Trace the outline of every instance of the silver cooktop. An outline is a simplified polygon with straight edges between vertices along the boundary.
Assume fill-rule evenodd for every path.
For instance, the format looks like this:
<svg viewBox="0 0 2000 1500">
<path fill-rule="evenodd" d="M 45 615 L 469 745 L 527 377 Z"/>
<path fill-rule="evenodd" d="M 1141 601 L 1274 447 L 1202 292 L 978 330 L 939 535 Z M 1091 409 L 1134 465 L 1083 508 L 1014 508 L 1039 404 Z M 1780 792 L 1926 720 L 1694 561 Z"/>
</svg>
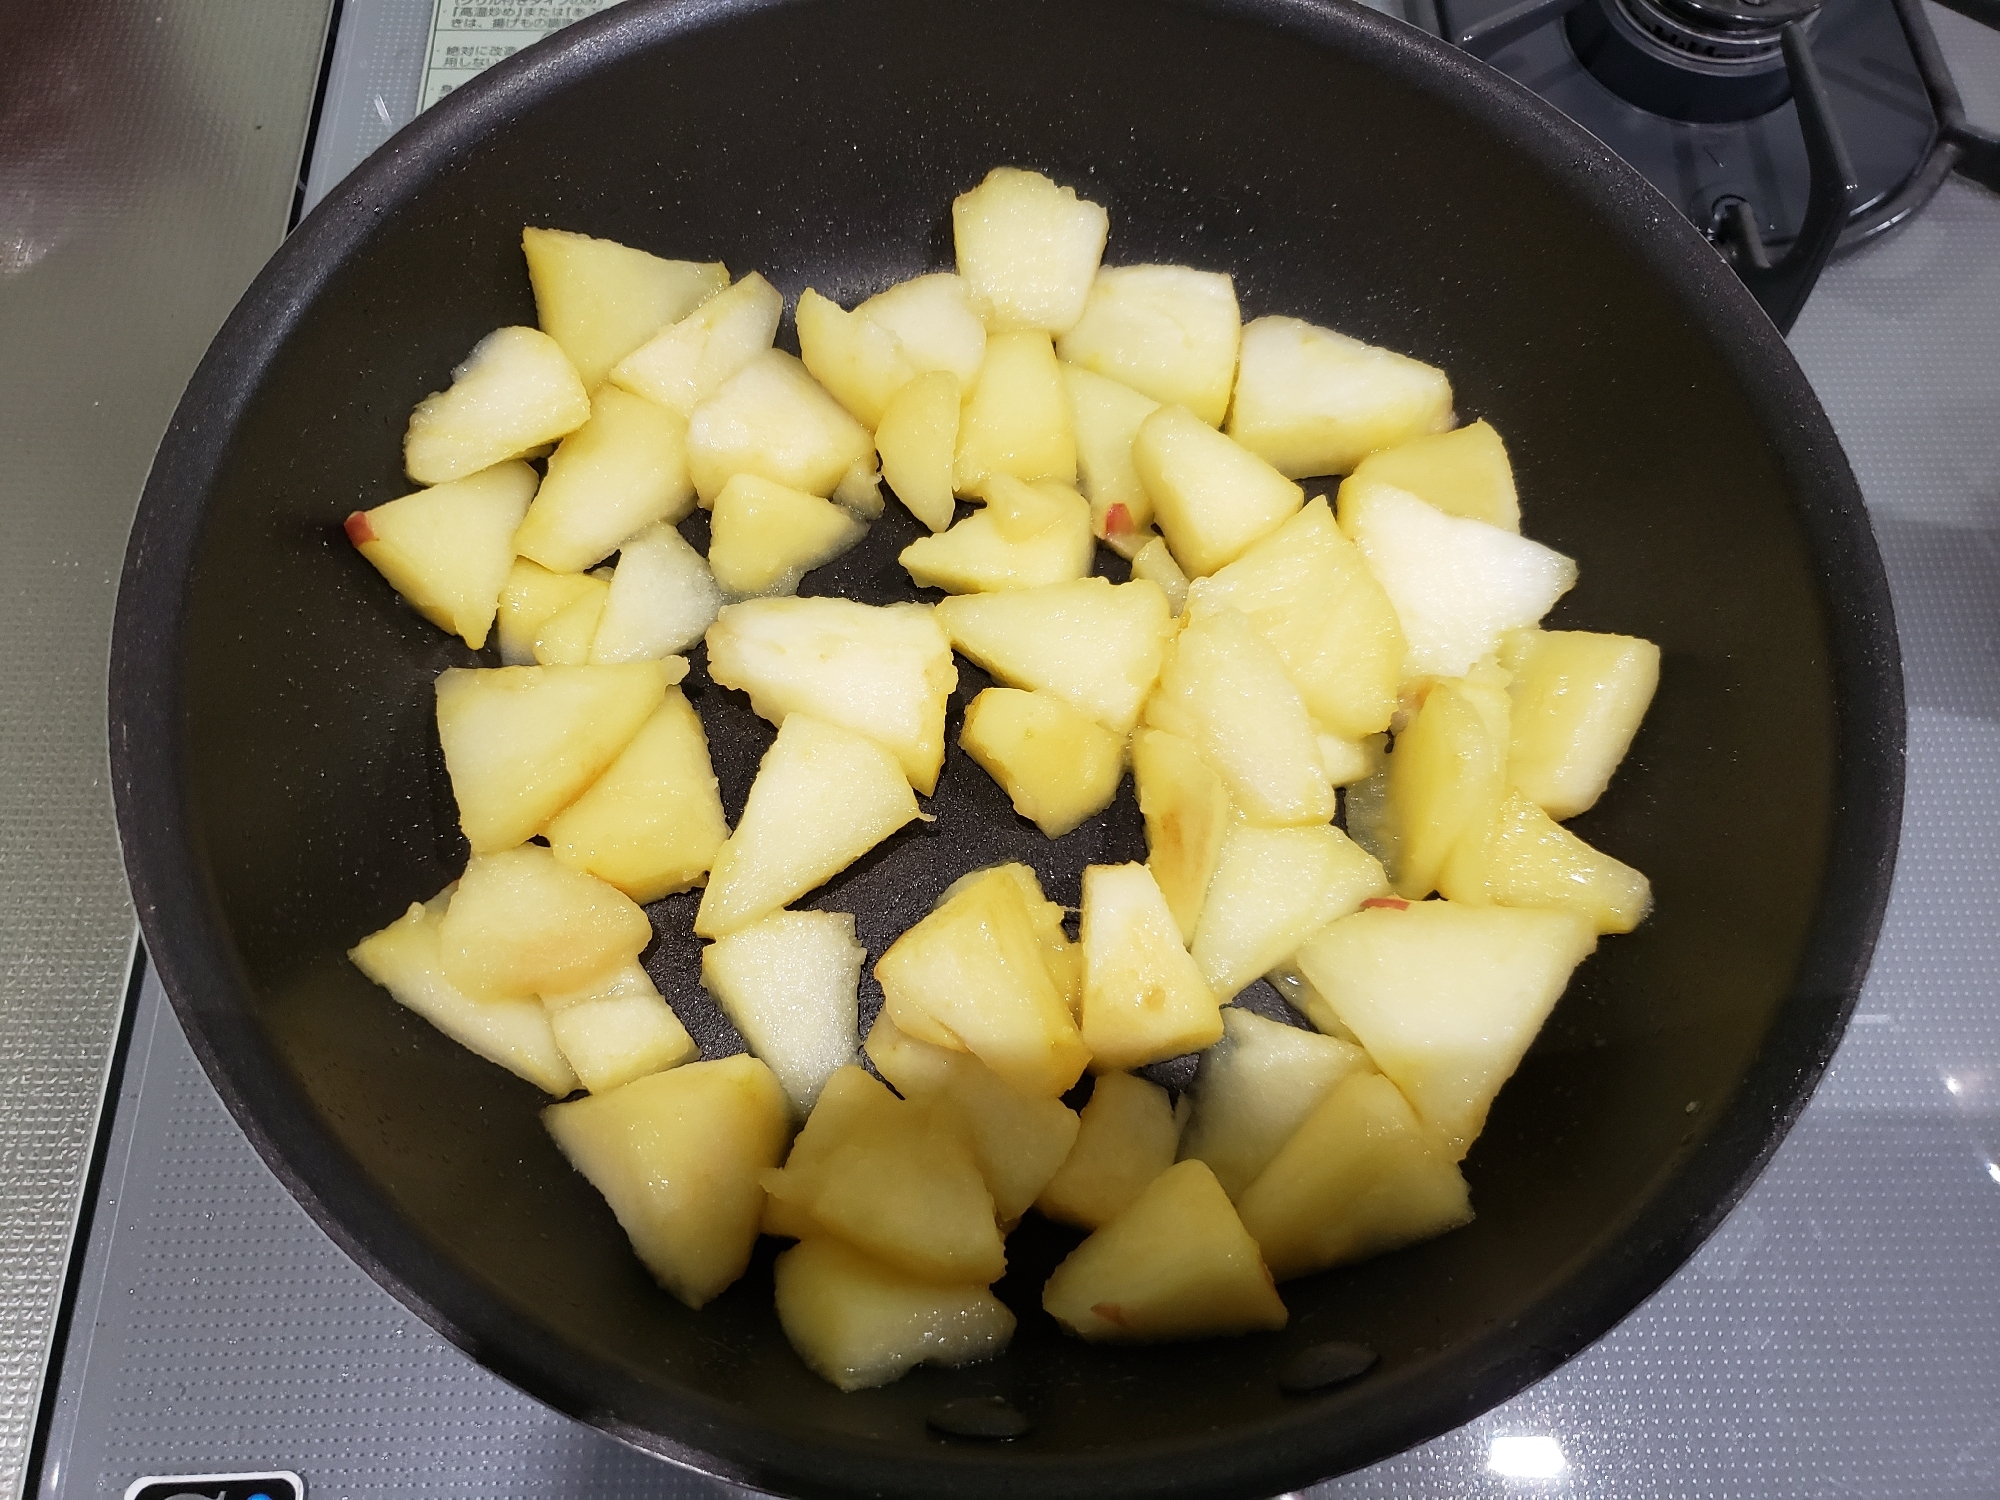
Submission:
<svg viewBox="0 0 2000 1500">
<path fill-rule="evenodd" d="M 1460 1430 L 1367 1471 L 1316 1487 L 1314 1496 L 1993 1496 L 2000 1493 L 2000 448 L 2000 196 L 1953 181 L 1906 230 L 1827 271 L 1791 341 L 1840 432 L 1868 500 L 1895 594 L 1910 694 L 1909 782 L 1903 850 L 1879 954 L 1850 1031 L 1816 1097 L 1762 1179 L 1693 1262 L 1613 1332 L 1539 1385 Z M 39 1496 L 120 1497 L 141 1476 L 297 1471 L 311 1497 L 720 1496 L 737 1491 L 634 1452 L 514 1391 L 438 1338 L 347 1262 L 265 1170 L 201 1076 L 157 984 L 138 984 L 41 1445 Z M 575 0 L 344 0 L 302 199 L 309 204 L 429 100 L 544 28 L 602 7 Z M 1935 7 L 1931 14 L 1975 120 L 2000 125 L 2000 38 Z"/>
</svg>

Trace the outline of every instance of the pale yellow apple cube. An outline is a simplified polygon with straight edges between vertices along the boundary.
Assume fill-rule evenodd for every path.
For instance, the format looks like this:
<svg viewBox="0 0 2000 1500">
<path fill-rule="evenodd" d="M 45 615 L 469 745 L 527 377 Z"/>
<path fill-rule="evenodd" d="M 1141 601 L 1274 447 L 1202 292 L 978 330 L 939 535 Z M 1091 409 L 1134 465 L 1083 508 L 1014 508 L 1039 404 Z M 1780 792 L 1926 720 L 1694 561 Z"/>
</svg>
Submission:
<svg viewBox="0 0 2000 1500">
<path fill-rule="evenodd" d="M 589 662 L 604 608 L 609 596 L 609 584 L 605 579 L 593 576 L 589 578 L 590 587 L 579 592 L 576 598 L 545 619 L 537 630 L 530 650 L 535 664 L 547 667 L 581 666 Z"/>
<path fill-rule="evenodd" d="M 1513 533 L 1520 531 L 1520 511 L 1511 466 L 1503 441 L 1484 419 L 1454 430 L 1416 437 L 1370 454 L 1356 466 L 1350 478 L 1361 483 L 1380 482 L 1412 494 L 1448 514 L 1482 521 Z"/>
<path fill-rule="evenodd" d="M 1184 942 L 1192 941 L 1230 824 L 1230 803 L 1224 784 L 1188 741 L 1159 729 L 1141 728 L 1132 737 L 1132 759 L 1136 797 L 1145 824 L 1149 854 L 1147 863 L 1166 900 Z"/>
<path fill-rule="evenodd" d="M 1228 409 L 1236 370 L 1241 321 L 1231 278 L 1227 274 L 1169 265 L 1146 265 L 1099 270 L 1080 320 L 1058 341 L 1061 359 L 1116 380 L 1163 405 L 1185 407 L 1210 426 L 1220 427 Z"/>
<path fill-rule="evenodd" d="M 1155 534 L 1133 556 L 1131 562 L 1131 577 L 1135 580 L 1149 581 L 1159 586 L 1167 597 L 1171 611 L 1177 618 L 1185 608 L 1191 582 L 1173 557 L 1163 538 Z"/>
<path fill-rule="evenodd" d="M 875 433 L 883 478 L 905 507 L 934 534 L 950 527 L 954 511 L 954 467 L 961 408 L 961 387 L 949 371 L 933 371 L 914 377 L 889 400 Z"/>
<path fill-rule="evenodd" d="M 668 326 L 680 320 L 729 284 L 724 265 L 664 259 L 616 242 L 561 230 L 532 227 L 523 229 L 522 245 L 541 327 L 564 349 L 586 389 L 596 391 L 614 364 Z"/>
<path fill-rule="evenodd" d="M 792 355 L 768 349 L 748 362 L 690 415 L 688 434 L 689 469 L 702 504 L 710 506 L 730 478 L 744 472 L 818 496 L 830 495 L 857 469 L 873 475 L 875 453 L 870 433 L 833 399 Z"/>
<path fill-rule="evenodd" d="M 1234 560 L 1258 540 L 1276 530 L 1304 504 L 1304 492 L 1270 464 L 1205 423 L 1184 407 L 1163 407 L 1143 421 L 1133 441 L 1131 458 L 1154 505 L 1154 519 L 1178 562 L 1190 576 L 1206 576 Z"/>
<path fill-rule="evenodd" d="M 898 560 L 919 587 L 933 587 L 956 593 L 1039 587 L 1087 576 L 1096 555 L 1088 505 L 1074 490 L 1049 480 L 1032 486 L 1003 473 L 993 473 L 976 488 L 983 507 L 940 534 L 917 538 L 902 550 Z"/>
<path fill-rule="evenodd" d="M 609 884 L 559 863 L 548 849 L 532 844 L 501 852 L 472 855 L 438 930 L 444 976 L 457 988 L 473 996 L 561 993 L 583 989 L 636 957 L 652 938 L 651 925 L 640 907 Z"/>
<path fill-rule="evenodd" d="M 1083 879 L 1081 934 L 1085 973 L 1081 1031 L 1095 1071 L 1102 1073 L 1135 1068 L 1205 1048 L 1224 1032 L 1217 1001 L 1182 942 L 1171 912 L 1147 866 L 1135 864 L 1087 866 Z"/>
<path fill-rule="evenodd" d="M 948 271 L 919 276 L 895 285 L 863 302 L 855 311 L 895 337 L 907 359 L 918 372 L 950 372 L 961 388 L 971 387 L 983 362 L 987 333 L 963 278 Z"/>
<path fill-rule="evenodd" d="M 1070 1153 L 1038 1197 L 1035 1206 L 1045 1216 L 1086 1229 L 1095 1230 L 1124 1212 L 1153 1180 L 1173 1164 L 1186 1112 L 1177 1110 L 1162 1087 L 1127 1073 L 1116 1072 L 1100 1075 L 1083 1110 L 1077 1137 Z"/>
<path fill-rule="evenodd" d="M 349 539 L 405 600 L 440 628 L 459 636 L 474 651 L 482 647 L 492 626 L 513 564 L 513 536 L 536 493 L 537 476 L 525 462 L 509 461 L 457 480 L 449 481 L 349 516 L 344 526 Z"/>
<path fill-rule="evenodd" d="M 634 1080 L 684 1063 L 700 1055 L 697 1045 L 641 966 L 634 959 L 578 989 L 544 992 L 541 998 L 557 1043 L 585 1088 L 594 1094 L 606 1092 Z"/>
<path fill-rule="evenodd" d="M 1300 945 L 1332 921 L 1359 909 L 1364 900 L 1389 895 L 1390 886 L 1381 864 L 1330 823 L 1277 829 L 1241 822 L 1228 830 L 1189 950 L 1210 989 L 1225 1003 L 1297 950 Z"/>
<path fill-rule="evenodd" d="M 611 382 L 688 418 L 726 382 L 757 357 L 771 349 L 784 299 L 765 278 L 753 271 L 627 355 L 609 372 Z"/>
<path fill-rule="evenodd" d="M 1051 838 L 1059 838 L 1111 804 L 1124 774 L 1124 742 L 1054 695 L 1004 688 L 988 688 L 967 707 L 959 745 L 1003 787 L 1018 812 Z"/>
<path fill-rule="evenodd" d="M 954 484 L 960 492 L 974 490 L 990 473 L 1003 473 L 1028 482 L 1050 479 L 1071 485 L 1076 480 L 1076 445 L 1066 396 L 1052 344 L 1045 334 L 1018 331 L 989 337 L 980 373 L 968 390 L 959 425 Z"/>
<path fill-rule="evenodd" d="M 702 985 L 716 1000 L 754 1054 L 772 1066 L 796 1114 L 807 1116 L 834 1071 L 853 1062 L 858 1045 L 857 992 L 865 950 L 856 942 L 852 914 L 820 911 L 779 911 L 716 941 L 702 952 Z"/>
<path fill-rule="evenodd" d="M 1154 505 L 1132 460 L 1132 441 L 1143 423 L 1161 404 L 1124 384 L 1077 365 L 1062 362 L 1060 369 L 1075 435 L 1080 488 L 1091 504 L 1093 531 L 1122 555 L 1133 558 L 1151 535 Z"/>
<path fill-rule="evenodd" d="M 412 481 L 428 485 L 459 479 L 529 453 L 577 429 L 590 417 L 590 399 L 569 360 L 555 340 L 536 328 L 504 327 L 486 336 L 453 371 L 450 389 L 427 397 L 412 411 L 404 443 L 405 469 Z"/>
<path fill-rule="evenodd" d="M 751 474 L 732 475 L 713 502 L 708 565 L 723 592 L 740 597 L 793 594 L 805 574 L 851 548 L 867 532 L 866 524 L 830 501 Z"/>
<path fill-rule="evenodd" d="M 990 331 L 1034 330 L 1060 334 L 1074 325 L 1082 314 L 1109 233 L 1106 210 L 1036 172 L 998 166 L 977 187 L 953 200 L 953 224 L 958 270 Z"/>
<path fill-rule="evenodd" d="M 1576 815 L 1595 804 L 1624 757 L 1657 688 L 1661 653 L 1654 643 L 1631 637 L 1580 632 L 1523 631 L 1506 639 L 1503 662 L 1513 675 L 1509 689 L 1513 704 L 1507 776 L 1510 783 L 1559 821 Z"/>
<path fill-rule="evenodd" d="M 1548 908 L 1572 911 L 1588 920 L 1598 934 L 1632 931 L 1651 910 L 1650 884 L 1641 872 L 1599 851 L 1550 818 L 1546 812 L 1518 792 L 1509 792 L 1486 827 L 1468 829 L 1455 846 L 1439 880 L 1439 891 L 1449 899 L 1466 904 Z"/>
<path fill-rule="evenodd" d="M 583 573 L 554 573 L 526 559 L 514 559 L 498 599 L 497 621 L 501 659 L 508 666 L 534 665 L 533 645 L 545 622 L 585 594 L 603 586 L 602 581 Z"/>
<path fill-rule="evenodd" d="M 1507 737 L 1507 698 L 1504 687 L 1474 679 L 1451 679 L 1434 684 L 1386 761 L 1386 812 L 1394 854 L 1390 873 L 1398 896 L 1418 900 L 1436 888 L 1447 861 L 1461 838 L 1484 829 L 1496 817 L 1505 785 Z"/>
<path fill-rule="evenodd" d="M 654 522 L 676 523 L 692 510 L 695 497 L 687 466 L 685 420 L 675 413 L 612 385 L 594 395 L 590 420 L 562 441 L 548 461 L 548 473 L 514 541 L 519 554 L 558 572 L 579 571 L 601 560 Z"/>
</svg>

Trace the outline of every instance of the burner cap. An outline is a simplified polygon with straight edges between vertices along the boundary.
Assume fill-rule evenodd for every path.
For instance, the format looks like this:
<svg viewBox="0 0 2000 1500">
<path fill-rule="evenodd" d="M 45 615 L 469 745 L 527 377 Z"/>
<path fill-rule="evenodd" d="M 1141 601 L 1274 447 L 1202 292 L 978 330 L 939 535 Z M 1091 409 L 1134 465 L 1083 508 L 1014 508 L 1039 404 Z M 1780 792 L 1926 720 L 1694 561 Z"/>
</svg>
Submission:
<svg viewBox="0 0 2000 1500">
<path fill-rule="evenodd" d="M 1820 0 L 1662 0 L 1662 8 L 1679 14 L 1698 26 L 1705 24 L 1719 28 L 1767 31 L 1774 35 L 1787 23 L 1808 18 L 1820 9 Z"/>
<path fill-rule="evenodd" d="M 1818 14 L 1817 0 L 1587 0 L 1567 15 L 1564 28 L 1576 57 L 1600 83 L 1633 105 L 1664 117 L 1695 123 L 1717 123 L 1750 119 L 1776 109 L 1790 97 L 1790 86 L 1781 46 L 1782 28 L 1794 21 L 1812 22 Z"/>
</svg>

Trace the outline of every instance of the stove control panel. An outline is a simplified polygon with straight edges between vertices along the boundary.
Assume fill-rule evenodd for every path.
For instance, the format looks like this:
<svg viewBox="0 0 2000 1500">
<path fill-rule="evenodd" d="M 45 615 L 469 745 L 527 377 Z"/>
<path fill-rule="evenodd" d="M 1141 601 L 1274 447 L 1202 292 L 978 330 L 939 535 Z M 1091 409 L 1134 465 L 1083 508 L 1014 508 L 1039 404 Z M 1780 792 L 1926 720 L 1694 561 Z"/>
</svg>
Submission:
<svg viewBox="0 0 2000 1500">
<path fill-rule="evenodd" d="M 149 1477 L 136 1480 L 126 1489 L 123 1500 L 305 1500 L 305 1486 L 299 1475 L 288 1472 L 266 1472 L 262 1473 Z"/>
</svg>

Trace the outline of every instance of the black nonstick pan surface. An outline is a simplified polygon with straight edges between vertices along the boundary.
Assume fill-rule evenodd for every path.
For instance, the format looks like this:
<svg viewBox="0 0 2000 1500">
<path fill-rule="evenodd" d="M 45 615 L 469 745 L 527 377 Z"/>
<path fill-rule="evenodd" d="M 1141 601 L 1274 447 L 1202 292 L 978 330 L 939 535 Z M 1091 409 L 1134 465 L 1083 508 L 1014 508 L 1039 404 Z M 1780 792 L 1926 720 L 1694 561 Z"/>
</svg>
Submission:
<svg viewBox="0 0 2000 1500">
<path fill-rule="evenodd" d="M 147 944 L 197 1053 L 262 1156 L 349 1254 L 451 1341 L 537 1397 L 640 1446 L 752 1486 L 801 1495 L 1266 1496 L 1378 1458 L 1475 1416 L 1595 1338 L 1667 1277 L 1734 1203 L 1804 1103 L 1853 1004 L 1886 898 L 1901 800 L 1903 708 L 1888 596 L 1859 495 L 1829 425 L 1776 332 L 1716 256 L 1634 172 L 1517 86 L 1415 31 L 1344 3 L 987 0 L 662 1 L 621 6 L 501 65 L 395 137 L 311 215 L 260 276 L 203 361 L 160 449 L 131 541 L 118 607 L 109 704 L 118 819 Z M 1509 440 L 1529 534 L 1580 559 L 1581 581 L 1550 623 L 1650 636 L 1665 648 L 1660 694 L 1613 791 L 1578 831 L 1653 877 L 1658 914 L 1586 963 L 1466 1163 L 1478 1220 L 1441 1240 L 1284 1288 L 1293 1321 L 1284 1333 L 1141 1350 L 1083 1346 L 1038 1311 L 1039 1277 L 1075 1239 L 1046 1228 L 1017 1234 L 1003 1291 L 1022 1323 L 1004 1360 L 841 1396 L 795 1360 L 770 1309 L 769 1243 L 742 1283 L 697 1315 L 653 1287 L 602 1202 L 542 1135 L 536 1092 L 430 1031 L 347 965 L 345 948 L 454 877 L 466 857 L 431 718 L 434 675 L 478 659 L 406 609 L 340 535 L 344 515 L 404 492 L 399 445 L 408 411 L 489 328 L 534 318 L 517 239 L 523 223 L 571 228 L 851 300 L 951 260 L 949 201 L 1001 162 L 1038 167 L 1110 209 L 1110 263 L 1181 262 L 1233 272 L 1246 315 L 1298 314 L 1446 368 L 1463 418 L 1488 417 Z M 1019 857 L 1073 905 L 1084 864 L 1144 856 L 1131 798 L 1060 842 L 1045 841 L 954 747 L 930 813 L 810 900 L 855 915 L 872 958 L 964 870 Z M 736 1045 L 697 988 L 691 895 L 658 903 L 648 967 L 712 1052 Z M 702 681 L 691 684 L 732 817 L 771 733 L 739 697 Z M 894 558 L 915 527 L 895 505 L 862 546 L 806 583 L 875 602 L 914 594 Z M 1382 1356 L 1366 1379 L 1314 1396 L 1283 1394 L 1276 1374 L 1300 1349 L 1356 1339 Z M 1007 1444 L 942 1437 L 924 1419 L 943 1400 L 1002 1394 L 1033 1424 Z M 947 735 L 983 678 L 965 663 Z"/>
</svg>

